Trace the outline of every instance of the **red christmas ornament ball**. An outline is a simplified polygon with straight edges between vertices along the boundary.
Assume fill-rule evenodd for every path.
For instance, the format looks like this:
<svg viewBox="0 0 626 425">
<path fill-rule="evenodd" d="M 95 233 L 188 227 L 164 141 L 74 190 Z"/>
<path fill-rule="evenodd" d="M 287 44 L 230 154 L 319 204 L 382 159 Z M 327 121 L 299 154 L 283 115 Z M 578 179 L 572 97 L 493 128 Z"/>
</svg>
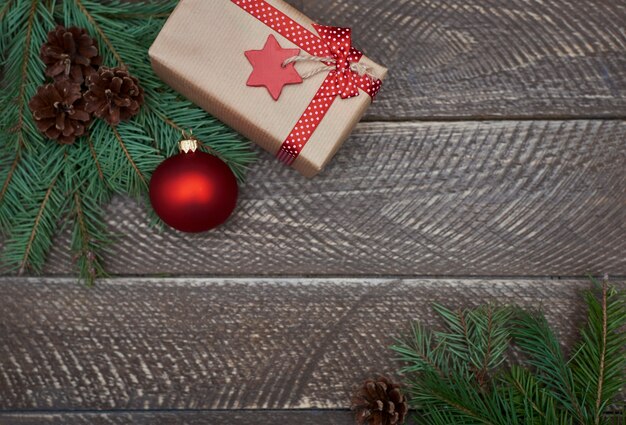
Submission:
<svg viewBox="0 0 626 425">
<path fill-rule="evenodd" d="M 165 160 L 155 171 L 151 179 L 149 192 L 152 206 L 159 217 L 170 226 L 182 232 L 195 233 L 203 232 L 219 226 L 227 220 L 235 208 L 238 195 L 238 187 L 236 179 L 229 167 L 220 159 L 212 155 L 200 151 L 190 152 L 173 156 Z"/>
</svg>

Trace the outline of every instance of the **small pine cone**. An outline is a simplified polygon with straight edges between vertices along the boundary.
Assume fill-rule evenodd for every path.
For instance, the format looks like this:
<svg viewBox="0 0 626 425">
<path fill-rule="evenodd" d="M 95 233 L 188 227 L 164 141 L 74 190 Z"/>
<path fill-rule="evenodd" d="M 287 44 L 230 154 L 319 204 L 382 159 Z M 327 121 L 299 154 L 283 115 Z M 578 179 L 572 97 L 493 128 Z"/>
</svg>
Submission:
<svg viewBox="0 0 626 425">
<path fill-rule="evenodd" d="M 49 138 L 57 141 L 62 144 L 72 144 L 76 138 L 84 135 L 91 118 L 90 114 L 84 110 L 85 104 L 81 92 L 81 85 L 65 80 L 61 80 L 39 87 L 34 97 L 29 101 L 29 106 L 38 129 Z"/>
<path fill-rule="evenodd" d="M 101 67 L 97 73 L 90 76 L 87 80 L 87 84 L 88 90 L 85 94 L 86 106 L 87 111 L 106 121 L 111 125 L 116 126 L 122 121 L 126 121 L 139 113 L 140 108 L 144 101 L 144 92 L 136 78 L 128 73 L 125 69 L 119 68 L 111 68 Z"/>
<path fill-rule="evenodd" d="M 361 387 L 356 390 L 352 400 L 352 409 L 355 413 L 356 420 L 359 425 L 398 425 L 404 423 L 408 410 L 408 404 L 405 398 L 400 391 L 400 385 L 393 383 L 390 379 L 383 377 L 374 380 L 370 379 L 366 380 Z"/>
<path fill-rule="evenodd" d="M 88 76 L 96 72 L 96 70 L 102 63 L 102 59 L 98 52 L 98 48 L 96 40 L 89 36 L 85 29 L 74 27 L 66 28 L 60 25 L 48 33 L 48 41 L 42 45 L 40 52 L 40 56 L 46 66 L 45 74 L 55 80 L 68 79 L 76 83 L 82 84 Z"/>
</svg>

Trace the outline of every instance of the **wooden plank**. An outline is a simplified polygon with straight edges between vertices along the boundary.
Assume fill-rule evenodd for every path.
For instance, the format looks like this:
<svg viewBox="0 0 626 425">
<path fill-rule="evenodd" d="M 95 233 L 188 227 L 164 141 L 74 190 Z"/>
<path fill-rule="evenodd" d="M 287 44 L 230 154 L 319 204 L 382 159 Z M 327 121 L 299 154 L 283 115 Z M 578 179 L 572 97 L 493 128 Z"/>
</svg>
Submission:
<svg viewBox="0 0 626 425">
<path fill-rule="evenodd" d="M 504 2 L 488 0 L 289 0 L 292 4 L 322 24 L 352 27 L 354 44 L 375 60 L 389 67 L 391 72 L 380 96 L 367 114 L 368 120 L 496 117 L 626 117 L 626 33 L 623 28 L 626 17 L 626 2 L 622 0 L 511 0 Z"/>
<path fill-rule="evenodd" d="M 15 425 L 48 425 L 52 424 L 67 425 L 119 425 L 123 424 L 146 425 L 211 425 L 215 424 L 224 425 L 293 425 L 355 425 L 355 421 L 350 411 L 242 411 L 202 412 L 132 412 L 82 413 L 78 412 L 64 413 L 20 413 L 0 414 L 0 424 Z M 419 423 L 410 418 L 405 421 L 405 425 L 415 425 Z M 623 425 L 616 417 L 610 424 Z"/>
<path fill-rule="evenodd" d="M 231 220 L 224 227 L 208 233 L 190 236 L 168 230 L 162 233 L 150 227 L 144 207 L 118 197 L 109 208 L 107 218 L 111 232 L 119 237 L 105 263 L 112 274 L 229 275 L 453 275 L 584 276 L 588 273 L 626 275 L 626 121 L 531 121 L 404 123 L 363 123 L 323 174 L 309 181 L 263 152 L 260 157 L 243 186 L 239 206 Z M 73 272 L 67 233 L 55 244 L 46 274 L 65 274 Z"/>
<path fill-rule="evenodd" d="M 209 424 L 230 425 L 268 425 L 287 424 L 310 425 L 354 425 L 353 415 L 347 410 L 342 411 L 246 411 L 170 412 L 117 412 L 99 413 L 95 412 L 87 413 L 74 412 L 68 413 L 20 413 L 0 414 L 0 423 L 15 425 L 47 425 L 51 424 L 74 425 L 113 425 L 124 424 L 147 425 L 205 425 Z M 414 424 L 410 420 L 407 425 Z"/>
<path fill-rule="evenodd" d="M 91 289 L 79 286 L 71 279 L 2 278 L 0 284 L 0 410 L 81 410 L 220 409 L 332 409 L 349 407 L 351 388 L 370 375 L 393 374 L 397 367 L 387 346 L 407 332 L 410 320 L 418 319 L 433 326 L 436 322 L 431 306 L 435 301 L 453 308 L 487 303 L 544 306 L 548 319 L 569 347 L 585 315 L 580 291 L 590 285 L 587 280 L 415 279 L 119 279 L 104 281 Z"/>
</svg>

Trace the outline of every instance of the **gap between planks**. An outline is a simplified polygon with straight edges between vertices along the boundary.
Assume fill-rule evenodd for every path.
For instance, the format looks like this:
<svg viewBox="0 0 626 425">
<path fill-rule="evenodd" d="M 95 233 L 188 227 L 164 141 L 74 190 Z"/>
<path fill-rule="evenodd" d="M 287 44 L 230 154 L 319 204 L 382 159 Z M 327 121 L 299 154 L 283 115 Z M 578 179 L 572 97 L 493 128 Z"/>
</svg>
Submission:
<svg viewBox="0 0 626 425">
<path fill-rule="evenodd" d="M 502 115 L 448 116 L 430 116 L 407 118 L 397 117 L 399 118 L 378 116 L 365 116 L 359 123 L 380 124 L 394 123 L 399 124 L 422 123 L 430 123 L 434 124 L 439 123 L 478 122 L 486 122 L 490 121 L 505 122 L 510 122 L 545 121 L 549 122 L 556 121 L 587 121 L 591 120 L 606 121 L 622 121 L 626 120 L 626 114 L 618 114 L 613 116 L 595 115 L 592 114 L 588 115 L 542 115 L 526 116 Z"/>
<path fill-rule="evenodd" d="M 376 285 L 392 281 L 434 281 L 438 280 L 447 281 L 468 281 L 468 284 L 474 283 L 481 284 L 491 281 L 496 282 L 535 282 L 550 282 L 557 283 L 570 280 L 575 281 L 581 281 L 594 279 L 600 282 L 604 276 L 597 275 L 547 276 L 471 275 L 365 275 L 361 276 L 349 275 L 222 275 L 216 275 L 207 276 L 193 275 L 115 275 L 97 280 L 94 286 L 103 285 L 119 285 L 126 286 L 142 284 L 153 282 L 165 282 L 169 284 L 194 285 L 202 286 L 216 284 L 226 281 L 230 283 L 245 285 L 270 283 L 277 284 L 317 285 L 321 282 L 337 285 L 352 285 L 356 283 L 361 284 Z M 0 285 L 20 281 L 26 284 L 64 285 L 75 284 L 79 287 L 86 287 L 80 284 L 80 278 L 66 275 L 49 275 L 20 277 L 7 275 L 0 275 Z M 626 275 L 609 275 L 609 281 L 620 286 L 620 282 L 626 280 Z"/>
</svg>

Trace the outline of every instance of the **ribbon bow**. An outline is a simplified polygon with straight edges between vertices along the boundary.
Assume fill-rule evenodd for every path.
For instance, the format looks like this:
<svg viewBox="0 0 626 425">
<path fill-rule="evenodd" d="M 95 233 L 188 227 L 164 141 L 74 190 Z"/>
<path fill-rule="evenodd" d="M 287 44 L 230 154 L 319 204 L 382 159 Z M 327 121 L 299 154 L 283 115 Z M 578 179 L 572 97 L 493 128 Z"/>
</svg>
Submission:
<svg viewBox="0 0 626 425">
<path fill-rule="evenodd" d="M 381 87 L 382 81 L 369 74 L 367 66 L 359 62 L 363 54 L 352 46 L 350 29 L 313 24 L 318 35 L 296 22 L 284 13 L 264 0 L 230 0 L 242 9 L 299 47 L 305 52 L 323 62 L 330 69 L 328 75 L 277 153 L 277 157 L 288 165 L 293 163 L 309 140 L 337 97 L 344 99 L 359 96 L 359 90 L 364 91 L 373 100 Z"/>
<path fill-rule="evenodd" d="M 359 89 L 358 82 L 360 78 L 359 74 L 350 67 L 354 63 L 358 63 L 364 54 L 352 46 L 351 35 L 351 29 L 313 24 L 320 37 L 325 42 L 329 54 L 325 57 L 330 57 L 334 59 L 335 70 L 330 71 L 328 78 L 328 92 L 324 94 L 333 97 L 338 95 L 343 99 L 354 97 L 359 95 Z"/>
</svg>

